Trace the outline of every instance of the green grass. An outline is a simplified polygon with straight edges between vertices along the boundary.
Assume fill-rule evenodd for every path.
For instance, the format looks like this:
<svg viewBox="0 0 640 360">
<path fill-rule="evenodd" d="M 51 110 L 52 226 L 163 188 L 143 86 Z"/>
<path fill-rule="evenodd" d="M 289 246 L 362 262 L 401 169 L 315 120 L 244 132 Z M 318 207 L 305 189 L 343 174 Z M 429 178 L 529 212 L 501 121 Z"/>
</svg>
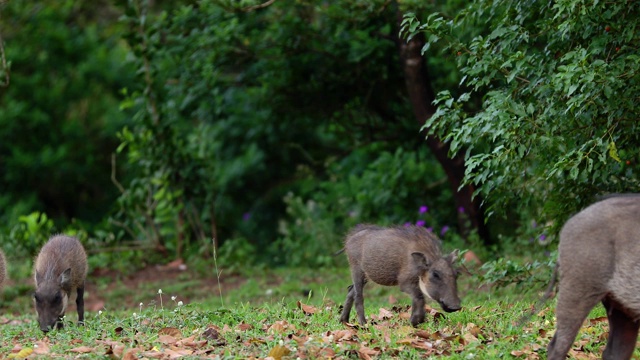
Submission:
<svg viewBox="0 0 640 360">
<path fill-rule="evenodd" d="M 39 331 L 29 295 L 22 285 L 5 289 L 4 295 L 14 296 L 10 301 L 2 301 L 3 311 L 0 339 L 0 357 L 7 357 L 21 349 L 30 349 L 34 351 L 28 358 L 74 358 L 101 359 L 108 357 L 119 359 L 129 352 L 136 357 L 156 358 L 182 355 L 186 359 L 214 358 L 237 359 L 275 357 L 288 352 L 288 358 L 387 358 L 420 359 L 434 357 L 445 359 L 545 358 L 547 345 L 554 331 L 554 300 L 547 302 L 540 313 L 521 325 L 517 322 L 529 312 L 539 295 L 531 292 L 524 295 L 519 288 L 479 290 L 472 277 L 462 279 L 459 286 L 464 308 L 457 313 L 443 314 L 434 303 L 434 314 L 416 329 L 411 327 L 407 318 L 410 298 L 397 289 L 368 284 L 365 290 L 365 307 L 369 324 L 364 327 L 341 324 L 338 319 L 350 280 L 348 268 L 314 270 L 305 269 L 247 270 L 243 276 L 228 277 L 224 284 L 225 291 L 221 299 L 217 286 L 209 279 L 190 278 L 186 273 L 170 281 L 142 283 L 133 291 L 121 281 L 112 282 L 96 281 L 98 291 L 111 291 L 105 295 L 105 311 L 86 313 L 86 326 L 75 326 L 75 311 L 67 313 L 65 329 L 45 335 Z M 573 356 L 599 359 L 606 340 L 607 321 L 586 321 L 576 342 Z M 598 306 L 590 315 L 589 319 L 599 319 L 605 315 L 602 307 Z M 189 303 L 180 306 L 178 302 L 191 298 Z M 355 309 L 350 318 L 355 323 Z"/>
</svg>

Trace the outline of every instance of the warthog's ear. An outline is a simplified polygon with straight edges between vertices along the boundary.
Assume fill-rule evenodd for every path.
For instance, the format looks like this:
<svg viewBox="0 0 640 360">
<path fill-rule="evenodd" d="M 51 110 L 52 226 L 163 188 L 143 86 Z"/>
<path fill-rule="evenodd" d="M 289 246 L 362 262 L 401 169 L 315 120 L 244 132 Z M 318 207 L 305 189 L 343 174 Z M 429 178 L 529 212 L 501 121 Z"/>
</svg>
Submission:
<svg viewBox="0 0 640 360">
<path fill-rule="evenodd" d="M 412 255 L 413 262 L 417 269 L 424 271 L 428 270 L 430 264 L 427 260 L 424 254 L 420 252 L 414 252 L 410 255 Z"/>
<path fill-rule="evenodd" d="M 445 260 L 452 264 L 457 260 L 459 254 L 459 250 L 457 249 L 455 249 L 449 254 L 445 257 Z"/>
<path fill-rule="evenodd" d="M 71 268 L 67 268 L 60 276 L 60 287 L 64 289 L 69 290 L 71 283 L 70 285 L 71 275 Z"/>
</svg>

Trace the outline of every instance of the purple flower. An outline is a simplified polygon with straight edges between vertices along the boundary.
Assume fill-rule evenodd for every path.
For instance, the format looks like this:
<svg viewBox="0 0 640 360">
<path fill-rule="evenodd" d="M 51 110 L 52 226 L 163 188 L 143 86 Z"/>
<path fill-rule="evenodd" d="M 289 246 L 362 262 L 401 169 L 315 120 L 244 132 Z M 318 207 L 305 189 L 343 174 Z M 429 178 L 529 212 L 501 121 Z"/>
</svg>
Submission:
<svg viewBox="0 0 640 360">
<path fill-rule="evenodd" d="M 409 222 L 407 222 L 403 225 L 406 227 L 412 226 L 411 225 L 411 223 Z"/>
<path fill-rule="evenodd" d="M 441 236 L 445 236 L 443 235 L 449 230 L 449 226 L 447 225 L 446 225 L 442 227 L 440 234 Z"/>
<path fill-rule="evenodd" d="M 421 214 L 423 214 L 427 212 L 428 211 L 428 207 L 425 205 L 421 206 L 420 205 L 419 212 Z"/>
<path fill-rule="evenodd" d="M 243 217 L 243 221 L 247 221 L 251 218 L 251 214 L 250 212 L 246 212 L 245 214 L 244 212 L 242 219 Z"/>
<path fill-rule="evenodd" d="M 539 242 L 542 243 L 546 240 L 546 236 L 545 234 L 541 234 L 539 237 Z"/>
<path fill-rule="evenodd" d="M 432 232 L 433 232 L 433 227 L 429 227 L 428 226 L 427 231 Z"/>
<path fill-rule="evenodd" d="M 465 208 L 462 206 L 461 205 L 458 209 L 458 212 L 461 213 L 465 213 Z"/>
<path fill-rule="evenodd" d="M 419 220 L 416 222 L 416 226 L 419 226 L 424 227 L 425 225 L 425 221 L 423 220 Z"/>
</svg>

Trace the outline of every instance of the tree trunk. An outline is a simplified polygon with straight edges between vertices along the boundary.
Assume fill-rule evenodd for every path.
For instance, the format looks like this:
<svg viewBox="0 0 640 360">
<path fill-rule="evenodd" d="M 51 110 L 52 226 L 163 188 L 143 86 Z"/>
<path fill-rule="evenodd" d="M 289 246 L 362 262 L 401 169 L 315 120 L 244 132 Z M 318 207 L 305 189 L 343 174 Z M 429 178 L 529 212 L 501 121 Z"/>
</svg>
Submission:
<svg viewBox="0 0 640 360">
<path fill-rule="evenodd" d="M 430 135 L 426 139 L 427 144 L 443 168 L 453 191 L 458 212 L 458 223 L 462 234 L 466 237 L 471 229 L 475 229 L 486 245 L 491 242 L 484 220 L 484 214 L 479 197 L 473 198 L 474 187 L 470 185 L 461 186 L 465 171 L 464 156 L 456 153 L 451 159 L 449 155 L 450 146 L 434 136 Z M 421 33 L 408 42 L 402 39 L 397 40 L 408 93 L 415 117 L 421 127 L 437 110 L 433 104 L 435 97 L 430 81 L 425 61 L 420 53 L 425 41 Z M 400 14 L 399 21 L 403 20 Z"/>
</svg>

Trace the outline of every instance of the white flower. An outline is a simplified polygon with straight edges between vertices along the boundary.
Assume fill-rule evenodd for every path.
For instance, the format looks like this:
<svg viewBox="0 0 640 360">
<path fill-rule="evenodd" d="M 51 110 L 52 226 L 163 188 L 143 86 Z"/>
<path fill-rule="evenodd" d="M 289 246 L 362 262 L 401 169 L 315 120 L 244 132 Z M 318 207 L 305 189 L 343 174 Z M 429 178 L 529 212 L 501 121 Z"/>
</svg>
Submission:
<svg viewBox="0 0 640 360">
<path fill-rule="evenodd" d="M 162 294 L 162 289 L 159 289 L 158 292 L 158 294 Z"/>
<path fill-rule="evenodd" d="M 171 299 L 173 301 L 175 301 L 177 297 L 178 296 L 172 296 Z"/>
<path fill-rule="evenodd" d="M 102 312 L 100 309 L 98 312 L 98 315 L 101 315 L 102 313 Z"/>
<path fill-rule="evenodd" d="M 177 305 L 180 306 L 184 305 L 183 304 L 183 302 L 182 301 L 178 301 Z"/>
</svg>

